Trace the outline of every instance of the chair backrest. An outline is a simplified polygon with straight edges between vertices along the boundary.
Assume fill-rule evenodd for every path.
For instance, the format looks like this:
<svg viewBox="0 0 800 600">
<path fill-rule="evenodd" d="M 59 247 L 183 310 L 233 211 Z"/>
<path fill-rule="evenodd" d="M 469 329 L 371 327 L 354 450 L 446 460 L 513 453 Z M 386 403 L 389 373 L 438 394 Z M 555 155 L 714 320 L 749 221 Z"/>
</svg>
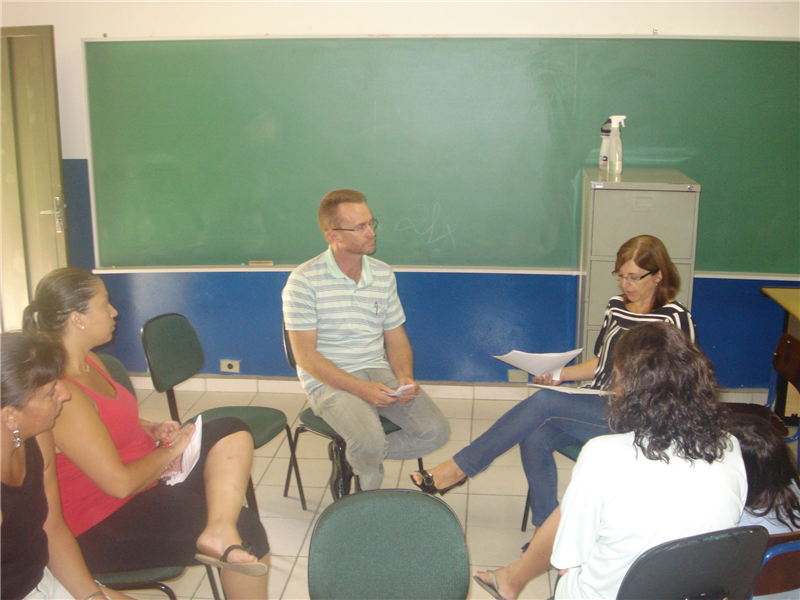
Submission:
<svg viewBox="0 0 800 600">
<path fill-rule="evenodd" d="M 413 490 L 387 489 L 366 491 L 347 496 L 329 506 L 320 517 L 313 531 L 309 550 L 308 582 L 311 599 L 343 600 L 466 599 L 469 588 L 469 565 L 465 538 L 458 519 L 447 504 L 435 497 Z"/>
<path fill-rule="evenodd" d="M 282 322 L 282 327 L 283 341 L 285 354 L 287 361 L 293 369 L 297 369 L 296 361 L 292 350 L 290 338 L 284 322 Z"/>
<path fill-rule="evenodd" d="M 198 373 L 203 367 L 205 360 L 202 345 L 194 328 L 186 317 L 175 312 L 154 317 L 147 321 L 142 328 L 142 342 L 145 355 L 155 389 L 160 392 L 168 391 Z"/>
<path fill-rule="evenodd" d="M 97 354 L 108 372 L 115 381 L 124 387 L 136 397 L 134 388 L 127 371 L 123 364 L 114 356 L 106 354 Z"/>
<path fill-rule="evenodd" d="M 800 531 L 781 534 L 774 534 L 769 537 L 768 548 L 761 571 L 756 582 L 754 595 L 759 596 L 782 593 L 794 590 L 800 590 Z"/>
<path fill-rule="evenodd" d="M 646 551 L 632 564 L 619 589 L 617 600 L 712 600 L 716 599 L 745 600 L 750 597 L 766 550 L 769 535 L 765 528 L 757 526 L 735 528 L 679 539 L 656 546 Z"/>
</svg>

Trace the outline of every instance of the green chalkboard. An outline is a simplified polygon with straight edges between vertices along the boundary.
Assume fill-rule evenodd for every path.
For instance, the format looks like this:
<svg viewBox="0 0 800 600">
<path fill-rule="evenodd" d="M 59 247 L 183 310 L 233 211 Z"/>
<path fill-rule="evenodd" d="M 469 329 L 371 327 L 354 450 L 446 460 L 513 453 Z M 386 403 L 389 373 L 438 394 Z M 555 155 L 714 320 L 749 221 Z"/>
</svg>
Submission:
<svg viewBox="0 0 800 600">
<path fill-rule="evenodd" d="M 702 184 L 697 261 L 700 270 L 798 273 L 800 268 L 800 44 L 789 42 L 492 38 L 256 39 L 86 42 L 94 211 L 101 266 L 224 265 L 271 259 L 277 264 L 299 264 L 326 247 L 316 224 L 316 208 L 324 193 L 344 186 L 364 192 L 380 225 L 376 257 L 396 265 L 576 268 L 578 263 L 581 166 L 596 164 L 600 126 L 609 114 L 628 114 L 628 126 L 623 133 L 627 167 L 675 167 Z"/>
</svg>

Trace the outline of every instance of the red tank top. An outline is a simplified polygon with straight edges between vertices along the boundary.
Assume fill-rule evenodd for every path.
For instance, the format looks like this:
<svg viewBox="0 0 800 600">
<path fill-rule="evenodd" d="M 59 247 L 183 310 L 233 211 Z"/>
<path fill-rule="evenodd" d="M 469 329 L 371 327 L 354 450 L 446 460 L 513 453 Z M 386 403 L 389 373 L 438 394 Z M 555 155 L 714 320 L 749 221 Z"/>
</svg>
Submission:
<svg viewBox="0 0 800 600">
<path fill-rule="evenodd" d="M 127 502 L 130 498 L 119 499 L 106 494 L 79 469 L 75 464 L 62 453 L 57 453 L 56 462 L 63 512 L 67 524 L 76 537 L 107 517 Z M 109 398 L 82 385 L 71 378 L 65 377 L 83 389 L 96 403 L 100 417 L 107 428 L 124 464 L 142 457 L 155 449 L 156 443 L 139 425 L 137 399 L 124 387 L 113 380 L 87 356 L 87 362 L 103 374 L 116 390 L 116 398 Z"/>
</svg>

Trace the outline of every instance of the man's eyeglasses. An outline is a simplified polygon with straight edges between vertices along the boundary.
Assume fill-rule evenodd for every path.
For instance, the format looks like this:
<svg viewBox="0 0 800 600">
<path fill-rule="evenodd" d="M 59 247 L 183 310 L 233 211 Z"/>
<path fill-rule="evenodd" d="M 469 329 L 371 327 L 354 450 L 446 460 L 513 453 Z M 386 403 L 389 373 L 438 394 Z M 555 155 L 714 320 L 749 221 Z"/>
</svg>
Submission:
<svg viewBox="0 0 800 600">
<path fill-rule="evenodd" d="M 623 280 L 633 283 L 638 283 L 644 278 L 648 276 L 658 272 L 657 269 L 648 272 L 640 276 L 623 276 L 620 272 L 616 271 L 612 271 L 612 275 L 619 283 Z"/>
<path fill-rule="evenodd" d="M 374 231 L 377 229 L 379 222 L 377 219 L 373 219 L 366 223 L 359 225 L 354 228 L 334 228 L 331 230 L 338 231 L 347 231 L 354 232 L 360 234 L 364 233 L 368 227 Z"/>
</svg>

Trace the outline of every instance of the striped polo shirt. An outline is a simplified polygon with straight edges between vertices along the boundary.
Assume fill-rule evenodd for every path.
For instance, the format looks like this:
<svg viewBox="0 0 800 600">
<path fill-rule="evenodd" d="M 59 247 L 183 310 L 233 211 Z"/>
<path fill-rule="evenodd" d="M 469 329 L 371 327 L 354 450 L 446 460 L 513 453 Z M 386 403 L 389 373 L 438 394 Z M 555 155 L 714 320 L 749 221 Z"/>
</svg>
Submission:
<svg viewBox="0 0 800 600">
<path fill-rule="evenodd" d="M 288 330 L 302 331 L 317 330 L 317 351 L 339 368 L 348 373 L 368 368 L 391 368 L 386 357 L 383 331 L 397 328 L 405 322 L 405 315 L 397 293 L 396 280 L 393 271 L 386 263 L 367 256 L 362 256 L 362 272 L 358 284 L 344 274 L 338 266 L 330 246 L 327 251 L 299 266 L 292 272 L 282 293 L 284 321 Z M 298 366 L 298 377 L 307 392 L 323 385 Z"/>
</svg>

